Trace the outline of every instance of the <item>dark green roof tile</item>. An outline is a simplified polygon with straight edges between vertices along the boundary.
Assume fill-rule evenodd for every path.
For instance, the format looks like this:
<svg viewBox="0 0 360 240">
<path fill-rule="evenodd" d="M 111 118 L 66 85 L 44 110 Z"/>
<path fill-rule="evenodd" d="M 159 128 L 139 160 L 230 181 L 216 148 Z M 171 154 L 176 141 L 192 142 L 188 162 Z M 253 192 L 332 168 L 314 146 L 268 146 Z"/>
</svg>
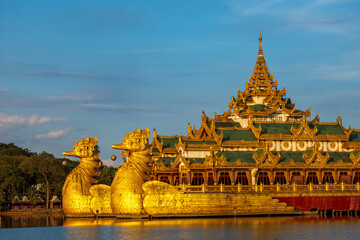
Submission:
<svg viewBox="0 0 360 240">
<path fill-rule="evenodd" d="M 215 127 L 218 128 L 231 128 L 236 127 L 240 128 L 240 126 L 241 128 L 240 123 L 236 122 L 215 122 Z"/>
<path fill-rule="evenodd" d="M 166 157 L 161 157 L 163 158 L 159 158 L 158 161 L 162 161 L 167 168 L 171 168 L 171 164 L 175 159 L 176 158 Z"/>
<path fill-rule="evenodd" d="M 309 124 L 310 129 L 311 128 L 314 128 L 316 126 L 318 131 L 317 135 L 323 135 L 327 134 L 332 135 L 345 135 L 345 133 L 341 127 L 340 125 L 324 125 L 320 124 L 312 125 L 314 124 Z"/>
<path fill-rule="evenodd" d="M 223 132 L 223 140 L 228 141 L 238 141 L 242 140 L 249 141 L 255 141 L 257 140 L 252 131 L 250 130 L 216 130 L 217 135 L 218 134 L 222 134 L 220 133 Z"/>
<path fill-rule="evenodd" d="M 205 158 L 190 158 L 186 159 L 186 160 L 190 161 L 191 165 L 193 163 L 199 163 L 203 164 L 205 160 Z"/>
<path fill-rule="evenodd" d="M 295 162 L 299 163 L 303 163 L 305 162 L 303 158 L 303 152 L 296 152 L 286 151 L 282 151 L 280 152 L 281 158 L 279 162 L 280 163 L 287 163 L 291 161 L 292 159 Z M 274 153 L 276 155 L 277 153 L 278 152 Z"/>
<path fill-rule="evenodd" d="M 222 154 L 228 162 L 235 162 L 238 160 L 239 160 L 244 163 L 255 163 L 255 162 L 252 157 L 254 153 L 253 151 L 221 151 L 216 154 L 219 158 Z"/>
<path fill-rule="evenodd" d="M 264 112 L 265 110 L 265 105 L 263 104 L 257 104 L 255 105 L 251 105 L 250 108 L 255 111 L 258 112 Z"/>
<path fill-rule="evenodd" d="M 350 134 L 350 138 L 349 141 L 354 142 L 360 142 L 360 133 L 358 132 L 354 132 L 354 131 Z"/>
<path fill-rule="evenodd" d="M 159 138 L 159 142 L 163 142 L 163 147 L 166 148 L 175 148 L 175 143 L 176 145 L 179 141 L 178 138 L 161 138 L 160 140 Z"/>
<path fill-rule="evenodd" d="M 291 128 L 291 126 L 298 127 L 298 124 L 293 124 L 295 125 L 289 124 L 272 123 L 258 123 L 254 123 L 254 125 L 257 129 L 259 126 L 259 124 L 261 125 L 261 130 L 262 128 L 261 134 L 280 134 L 278 133 L 285 134 L 292 134 L 290 130 Z"/>
<path fill-rule="evenodd" d="M 352 162 L 350 158 L 350 154 L 352 153 L 346 152 L 329 152 L 330 160 L 329 158 L 328 163 L 337 162 L 339 162 L 341 159 L 344 163 L 346 162 L 350 163 Z"/>
</svg>

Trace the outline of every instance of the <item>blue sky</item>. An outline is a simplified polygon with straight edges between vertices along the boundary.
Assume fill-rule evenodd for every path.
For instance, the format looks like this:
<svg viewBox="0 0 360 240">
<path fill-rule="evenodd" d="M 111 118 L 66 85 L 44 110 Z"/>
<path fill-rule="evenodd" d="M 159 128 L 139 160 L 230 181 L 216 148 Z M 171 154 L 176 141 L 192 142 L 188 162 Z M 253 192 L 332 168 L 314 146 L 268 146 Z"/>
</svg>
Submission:
<svg viewBox="0 0 360 240">
<path fill-rule="evenodd" d="M 359 1 L 333 0 L 297 1 L 272 0 L 268 1 L 160 1 L 156 0 L 118 1 L 0 1 L 0 142 L 11 142 L 37 152 L 46 151 L 62 158 L 62 152 L 70 150 L 75 142 L 87 136 L 98 136 L 102 159 L 108 165 L 111 154 L 121 156 L 119 152 L 110 148 L 111 144 L 120 143 L 125 134 L 137 128 L 156 128 L 159 135 L 186 135 L 188 122 L 199 128 L 202 108 L 210 118 L 215 111 L 219 113 L 228 109 L 227 105 L 232 96 L 236 96 L 238 89 L 244 90 L 244 82 L 252 72 L 257 55 L 259 30 L 261 25 L 264 54 L 271 72 L 278 78 L 280 88 L 286 86 L 287 94 L 299 108 L 304 110 L 311 107 L 313 118 L 318 112 L 322 121 L 334 121 L 341 112 L 344 125 L 360 128 L 360 5 Z"/>
</svg>

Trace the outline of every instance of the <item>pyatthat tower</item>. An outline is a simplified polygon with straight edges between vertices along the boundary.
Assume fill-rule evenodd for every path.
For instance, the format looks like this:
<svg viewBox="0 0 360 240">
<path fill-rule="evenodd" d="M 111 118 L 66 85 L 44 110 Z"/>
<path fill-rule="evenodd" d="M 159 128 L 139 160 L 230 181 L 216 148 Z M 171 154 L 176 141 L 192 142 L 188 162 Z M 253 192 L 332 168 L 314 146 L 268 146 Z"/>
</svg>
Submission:
<svg viewBox="0 0 360 240">
<path fill-rule="evenodd" d="M 311 116 L 310 108 L 305 111 L 296 109 L 290 98 L 286 98 L 286 88 L 278 89 L 278 82 L 269 71 L 262 49 L 262 35 L 260 39 L 258 54 L 254 69 L 245 85 L 245 91 L 238 90 L 237 97 L 232 97 L 227 110 L 220 114 L 215 113 L 214 118 L 210 118 L 203 111 L 201 127 L 197 129 L 189 124 L 187 136 L 160 136 L 154 129 L 152 148 L 154 162 L 152 178 L 174 185 L 236 185 L 287 185 L 295 183 L 300 185 L 317 184 L 334 184 L 338 183 L 353 184 L 359 182 L 360 176 L 359 160 L 360 138 L 358 129 L 343 127 L 340 115 L 335 122 L 321 122 L 318 115 L 312 120 L 307 119 Z"/>
</svg>

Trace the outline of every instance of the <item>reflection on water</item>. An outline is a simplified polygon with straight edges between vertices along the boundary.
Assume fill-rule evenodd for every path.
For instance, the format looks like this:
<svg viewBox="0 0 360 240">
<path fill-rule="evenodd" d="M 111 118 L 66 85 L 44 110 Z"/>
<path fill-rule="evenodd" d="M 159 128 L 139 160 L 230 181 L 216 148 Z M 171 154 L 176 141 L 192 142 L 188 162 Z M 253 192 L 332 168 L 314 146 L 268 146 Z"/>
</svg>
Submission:
<svg viewBox="0 0 360 240">
<path fill-rule="evenodd" d="M 34 227 L 42 227 L 57 226 L 61 226 L 66 218 L 62 215 L 55 215 L 51 216 L 45 215 L 14 215 L 12 216 L 3 216 L 2 215 L 0 224 L 1 228 L 13 228 Z"/>
<path fill-rule="evenodd" d="M 53 239 L 167 239 L 281 239 L 358 239 L 360 232 L 360 218 L 353 217 L 335 218 L 305 217 L 257 217 L 235 218 L 216 218 L 194 219 L 177 219 L 155 220 L 151 221 L 143 220 L 121 220 L 113 218 L 105 219 L 62 219 L 58 217 L 54 219 L 41 217 L 41 220 L 34 217 L 30 218 L 22 217 L 11 220 L 7 219 L 6 225 L 2 220 L 2 226 L 19 227 L 39 226 L 38 223 L 42 222 L 44 226 L 52 226 L 59 225 L 60 227 L 19 228 L 15 229 L 0 229 L 0 239 L 21 239 L 27 235 L 41 239 L 49 239 L 49 235 Z"/>
</svg>

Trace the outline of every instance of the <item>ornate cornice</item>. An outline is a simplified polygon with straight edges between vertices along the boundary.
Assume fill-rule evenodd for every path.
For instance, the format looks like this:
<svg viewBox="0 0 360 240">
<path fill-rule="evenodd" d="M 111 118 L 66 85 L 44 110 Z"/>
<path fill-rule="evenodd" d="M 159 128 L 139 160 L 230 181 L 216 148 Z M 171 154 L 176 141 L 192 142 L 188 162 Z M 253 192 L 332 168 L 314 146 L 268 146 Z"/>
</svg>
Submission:
<svg viewBox="0 0 360 240">
<path fill-rule="evenodd" d="M 356 156 L 353 151 L 352 153 L 351 151 L 350 158 L 350 159 L 355 167 L 356 166 L 359 164 L 360 160 L 360 151 Z"/>
<path fill-rule="evenodd" d="M 265 161 L 268 160 L 268 162 L 274 166 L 278 164 L 281 158 L 281 156 L 279 152 L 277 155 L 274 155 L 269 149 L 269 143 L 266 143 L 266 145 L 264 151 L 259 155 L 255 152 L 254 152 L 252 157 L 255 161 L 257 165 L 269 164 Z"/>
<path fill-rule="evenodd" d="M 307 155 L 305 151 L 302 158 L 304 159 L 306 164 L 308 165 L 312 164 L 316 164 L 320 163 L 321 166 L 325 166 L 327 163 L 330 157 L 328 151 L 324 156 L 319 150 L 319 143 L 315 142 L 314 144 L 313 151 L 309 154 L 311 155 Z M 319 163 L 314 162 L 316 159 L 318 162 Z"/>
<path fill-rule="evenodd" d="M 306 119 L 306 118 L 305 114 L 302 118 L 301 124 L 298 128 L 294 128 L 292 125 L 290 130 L 296 139 L 309 139 L 309 137 L 312 141 L 316 135 L 318 131 L 316 127 L 316 125 L 312 130 L 309 126 Z"/>
<path fill-rule="evenodd" d="M 155 145 L 157 149 L 158 149 L 160 153 L 163 151 L 163 143 L 158 141 L 158 138 L 157 133 L 154 127 L 153 132 L 154 130 L 153 135 L 153 145 Z"/>
</svg>

